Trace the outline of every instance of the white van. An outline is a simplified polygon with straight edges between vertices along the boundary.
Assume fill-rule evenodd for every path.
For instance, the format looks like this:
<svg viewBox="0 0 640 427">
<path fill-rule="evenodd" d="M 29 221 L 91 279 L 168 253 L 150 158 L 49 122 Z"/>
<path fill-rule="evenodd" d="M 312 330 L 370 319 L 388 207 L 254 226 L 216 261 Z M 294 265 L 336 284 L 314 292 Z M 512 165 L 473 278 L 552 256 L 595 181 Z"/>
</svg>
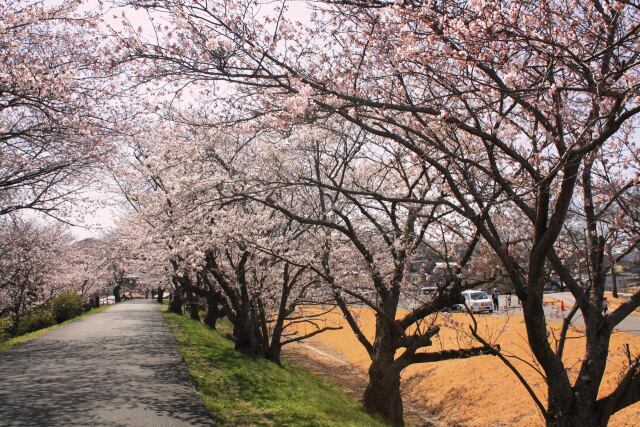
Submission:
<svg viewBox="0 0 640 427">
<path fill-rule="evenodd" d="M 477 290 L 466 290 L 461 293 L 465 300 L 466 305 L 468 306 L 472 313 L 488 312 L 492 313 L 494 309 L 492 298 L 486 292 Z M 464 310 L 464 306 L 460 307 Z"/>
</svg>

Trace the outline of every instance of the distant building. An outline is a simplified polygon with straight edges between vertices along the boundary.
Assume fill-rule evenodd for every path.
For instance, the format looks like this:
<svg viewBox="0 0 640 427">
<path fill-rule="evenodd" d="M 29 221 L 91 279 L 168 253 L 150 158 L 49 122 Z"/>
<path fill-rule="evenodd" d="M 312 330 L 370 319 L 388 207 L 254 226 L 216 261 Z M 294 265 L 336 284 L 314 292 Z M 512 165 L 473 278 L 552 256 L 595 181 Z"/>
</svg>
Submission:
<svg viewBox="0 0 640 427">
<path fill-rule="evenodd" d="M 640 287 L 640 256 L 637 251 L 622 258 L 615 266 L 615 273 L 617 285 L 617 289 L 623 293 L 626 288 Z M 571 267 L 573 277 L 580 282 L 587 283 L 591 280 L 584 264 L 579 262 L 576 256 L 566 264 Z M 560 279 L 556 274 L 549 278 L 548 282 L 545 286 L 545 290 L 563 290 L 564 288 Z M 610 269 L 605 276 L 605 290 L 610 291 L 613 289 L 613 279 Z M 608 257 L 605 256 L 604 263 L 608 263 Z"/>
<path fill-rule="evenodd" d="M 444 277 L 442 272 L 446 271 L 447 263 L 443 261 L 442 257 L 434 251 L 428 248 L 424 247 L 419 255 L 415 256 L 407 265 L 404 275 L 403 286 L 409 290 L 419 291 L 422 287 L 435 286 L 438 279 Z"/>
</svg>

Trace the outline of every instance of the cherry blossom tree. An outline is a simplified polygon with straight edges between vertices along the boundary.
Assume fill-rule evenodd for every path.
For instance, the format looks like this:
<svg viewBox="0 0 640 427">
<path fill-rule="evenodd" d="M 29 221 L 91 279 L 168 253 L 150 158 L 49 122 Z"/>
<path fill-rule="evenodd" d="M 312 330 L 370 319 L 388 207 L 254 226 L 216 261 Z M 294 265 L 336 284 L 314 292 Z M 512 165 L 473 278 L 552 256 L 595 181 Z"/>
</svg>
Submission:
<svg viewBox="0 0 640 427">
<path fill-rule="evenodd" d="M 237 167 L 248 167 L 253 160 L 242 150 L 234 150 L 233 138 L 222 133 L 192 133 L 187 126 L 160 126 L 149 130 L 133 143 L 134 153 L 128 168 L 130 176 L 122 180 L 126 173 L 119 174 L 121 188 L 136 211 L 147 235 L 166 250 L 173 288 L 170 310 L 181 314 L 185 301 L 192 319 L 200 320 L 199 309 L 203 300 L 207 305 L 206 323 L 213 327 L 218 317 L 225 315 L 232 322 L 237 349 L 267 358 L 279 363 L 282 346 L 333 327 L 314 322 L 321 315 L 308 311 L 303 313 L 297 308 L 304 302 L 324 303 L 314 291 L 319 285 L 317 275 L 306 265 L 316 253 L 307 237 L 313 233 L 306 228 L 294 227 L 290 221 L 262 204 L 249 201 L 221 201 L 225 197 L 222 187 L 243 178 L 231 170 Z M 315 327 L 308 335 L 291 332 L 299 320 Z"/>
<path fill-rule="evenodd" d="M 484 284 L 465 269 L 473 254 L 478 240 L 473 227 L 461 217 L 455 218 L 450 209 L 444 205 L 440 178 L 434 170 L 420 162 L 409 151 L 383 140 L 372 138 L 348 125 L 341 129 L 338 123 L 329 123 L 326 128 L 312 129 L 304 128 L 281 144 L 272 140 L 259 162 L 267 167 L 249 179 L 251 192 L 243 192 L 243 197 L 260 202 L 298 222 L 323 229 L 325 235 L 320 263 L 313 267 L 321 274 L 348 324 L 371 358 L 368 385 L 363 398 L 365 406 L 397 422 L 402 421 L 402 399 L 400 393 L 400 374 L 409 365 L 493 353 L 494 349 L 489 346 L 432 352 L 419 351 L 429 346 L 440 329 L 431 315 L 460 302 L 460 290 Z M 405 293 L 404 297 L 417 299 L 414 310 L 401 311 L 404 272 L 408 264 L 423 245 L 439 248 L 444 259 L 457 266 L 434 294 L 421 299 Z M 375 337 L 369 338 L 362 331 L 353 310 L 354 301 L 375 311 L 376 319 Z M 339 240 L 347 241 L 349 250 L 339 250 L 335 246 Z M 292 195 L 278 196 L 284 186 Z"/>
<path fill-rule="evenodd" d="M 163 293 L 169 276 L 168 267 L 168 255 L 161 243 L 154 241 L 148 233 L 148 225 L 141 220 L 139 214 L 132 212 L 121 218 L 113 229 L 99 241 L 101 248 L 98 279 L 103 286 L 107 285 L 111 288 L 116 302 L 121 302 L 128 290 L 130 296 L 134 294 L 148 295 L 153 291 Z"/>
<path fill-rule="evenodd" d="M 66 282 L 66 287 L 78 293 L 90 302 L 92 306 L 96 307 L 100 305 L 100 296 L 105 293 L 105 289 L 107 284 L 104 280 L 104 269 L 107 261 L 106 256 L 107 252 L 103 241 L 93 238 L 90 238 L 79 241 L 69 243 L 63 250 L 60 261 L 62 270 L 60 274 L 64 275 L 63 281 Z"/>
<path fill-rule="evenodd" d="M 523 305 L 529 344 L 547 382 L 546 403 L 532 392 L 532 396 L 548 425 L 606 424 L 613 413 L 639 400 L 637 362 L 633 360 L 615 392 L 598 398 L 608 353 L 609 339 L 616 326 L 640 304 L 639 293 L 610 314 L 603 315 L 606 240 L 613 227 L 607 225 L 611 212 L 620 208 L 618 223 L 634 224 L 628 201 L 637 197 L 637 143 L 633 138 L 640 106 L 639 63 L 640 7 L 635 1 L 524 1 L 497 2 L 331 1 L 309 3 L 306 22 L 296 22 L 286 4 L 271 11 L 250 2 L 169 1 L 129 2 L 163 14 L 171 25 L 150 42 L 131 28 L 127 38 L 122 38 L 123 61 L 143 61 L 147 78 L 158 77 L 198 92 L 214 114 L 203 117 L 218 123 L 242 123 L 256 131 L 270 125 L 285 129 L 292 123 L 308 122 L 334 116 L 359 127 L 368 134 L 391 141 L 409 151 L 442 178 L 443 206 L 469 221 L 498 258 Z M 576 379 L 572 380 L 562 359 L 563 344 L 554 348 L 549 340 L 541 295 L 549 268 L 568 286 L 585 321 L 585 356 Z M 587 280 L 580 281 L 568 267 L 557 243 L 572 211 L 585 227 L 586 258 L 591 266 Z M 513 220 L 528 227 L 520 232 L 532 242 L 516 255 L 508 249 L 513 243 L 501 221 L 503 211 L 512 212 Z M 411 193 L 401 202 L 421 204 Z M 398 413 L 378 408 L 381 412 L 398 420 Z M 624 242 L 626 249 L 638 243 Z"/>
<path fill-rule="evenodd" d="M 277 134 L 233 137 L 219 131 L 206 132 L 197 127 L 195 135 L 172 132 L 140 148 L 135 163 L 142 178 L 141 192 L 125 184 L 129 198 L 162 240 L 170 250 L 174 284 L 173 311 L 181 311 L 184 297 L 190 304 L 196 296 L 217 301 L 233 325 L 237 348 L 278 361 L 281 346 L 316 334 L 332 327 L 318 327 L 315 314 L 298 310 L 301 304 L 319 304 L 333 299 L 371 357 L 370 384 L 364 397 L 369 407 L 402 420 L 402 402 L 399 389 L 401 371 L 410 364 L 473 356 L 496 351 L 491 346 L 429 353 L 420 352 L 440 330 L 429 316 L 458 302 L 462 288 L 482 284 L 465 270 L 478 240 L 465 218 L 444 222 L 451 210 L 443 205 L 439 177 L 409 152 L 383 140 L 373 141 L 352 127 L 337 131 L 338 122 L 324 128 L 301 128 L 293 136 L 274 139 Z M 450 246 L 457 240 L 463 251 L 449 247 L 448 257 L 460 261 L 451 282 L 443 284 L 436 297 L 418 301 L 417 308 L 396 320 L 400 304 L 404 267 L 426 240 L 441 248 L 442 233 L 450 234 Z M 362 333 L 352 308 L 363 303 L 376 311 L 378 327 L 372 341 Z M 307 334 L 287 336 L 287 327 L 304 321 L 314 326 Z M 398 349 L 405 349 L 402 357 L 394 357 Z M 442 225 L 436 230 L 428 230 L 435 223 Z M 200 316 L 190 309 L 192 319 Z"/>
<path fill-rule="evenodd" d="M 15 334 L 21 322 L 25 315 L 47 303 L 54 295 L 65 288 L 61 260 L 65 245 L 69 240 L 60 227 L 43 227 L 32 222 L 16 220 L 17 221 L 1 221 L 0 226 L 0 248 L 3 255 L 0 259 L 0 317 L 10 316 L 11 322 L 10 333 Z"/>
<path fill-rule="evenodd" d="M 97 29 L 98 18 L 95 14 L 80 12 L 82 1 L 45 2 L 24 0 L 3 0 L 0 4 L 0 215 L 26 209 L 37 210 L 53 217 L 63 217 L 64 202 L 79 194 L 95 174 L 96 167 L 113 149 L 112 132 L 119 112 L 113 99 L 117 92 L 118 83 L 109 66 L 109 51 Z"/>
</svg>

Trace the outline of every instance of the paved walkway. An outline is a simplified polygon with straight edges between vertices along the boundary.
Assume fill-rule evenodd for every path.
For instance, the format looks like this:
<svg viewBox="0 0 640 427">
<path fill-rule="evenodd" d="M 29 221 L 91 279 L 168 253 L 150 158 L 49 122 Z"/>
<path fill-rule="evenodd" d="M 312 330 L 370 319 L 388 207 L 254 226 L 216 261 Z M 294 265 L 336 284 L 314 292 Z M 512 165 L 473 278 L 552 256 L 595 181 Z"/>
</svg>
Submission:
<svg viewBox="0 0 640 427">
<path fill-rule="evenodd" d="M 178 352 L 175 340 L 155 303 L 144 301 L 134 301 L 117 305 L 107 310 L 61 327 L 31 341 L 0 353 L 0 426 L 141 426 L 168 427 L 213 425 L 203 405 L 195 393 L 188 371 Z"/>
</svg>

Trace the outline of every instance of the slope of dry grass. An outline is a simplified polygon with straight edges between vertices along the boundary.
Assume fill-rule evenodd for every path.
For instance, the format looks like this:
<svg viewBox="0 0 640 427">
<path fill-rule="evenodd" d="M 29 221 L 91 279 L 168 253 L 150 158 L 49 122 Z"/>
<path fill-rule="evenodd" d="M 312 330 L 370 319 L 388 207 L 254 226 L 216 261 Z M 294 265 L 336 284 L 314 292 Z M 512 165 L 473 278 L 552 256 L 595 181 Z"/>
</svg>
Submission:
<svg viewBox="0 0 640 427">
<path fill-rule="evenodd" d="M 510 370 L 499 360 L 492 356 L 482 356 L 471 359 L 447 361 L 424 365 L 413 365 L 403 372 L 403 393 L 414 401 L 421 402 L 424 410 L 434 414 L 450 425 L 479 426 L 537 426 L 542 424 L 542 419 L 529 395 Z M 526 343 L 526 333 L 522 317 L 478 316 L 481 335 L 491 337 L 493 342 L 500 344 L 503 350 L 526 361 L 534 362 Z M 342 330 L 326 332 L 314 338 L 316 342 L 335 350 L 335 354 L 364 371 L 369 365 L 368 356 L 346 324 Z M 602 390 L 603 394 L 612 390 L 625 365 L 624 345 L 629 344 L 632 353 L 640 353 L 640 337 L 624 333 L 616 333 L 611 340 L 611 353 Z M 472 344 L 460 331 L 467 331 L 468 317 L 463 314 L 455 314 L 446 319 L 442 317 L 437 321 L 450 325 L 443 328 L 437 341 L 432 349 L 455 348 Z M 578 367 L 577 363 L 583 356 L 584 341 L 579 330 L 573 329 L 565 351 L 566 366 L 573 367 L 570 372 L 573 376 Z M 615 426 L 640 425 L 640 404 L 636 404 L 615 415 L 610 425 Z M 544 400 L 545 388 L 539 374 L 525 363 L 514 359 L 513 363 L 519 368 Z M 358 312 L 358 321 L 365 334 L 371 338 L 374 331 L 374 317 L 372 311 L 361 308 Z M 327 322 L 344 323 L 342 316 L 336 312 L 328 314 Z M 559 324 L 552 324 L 557 331 Z"/>
</svg>

